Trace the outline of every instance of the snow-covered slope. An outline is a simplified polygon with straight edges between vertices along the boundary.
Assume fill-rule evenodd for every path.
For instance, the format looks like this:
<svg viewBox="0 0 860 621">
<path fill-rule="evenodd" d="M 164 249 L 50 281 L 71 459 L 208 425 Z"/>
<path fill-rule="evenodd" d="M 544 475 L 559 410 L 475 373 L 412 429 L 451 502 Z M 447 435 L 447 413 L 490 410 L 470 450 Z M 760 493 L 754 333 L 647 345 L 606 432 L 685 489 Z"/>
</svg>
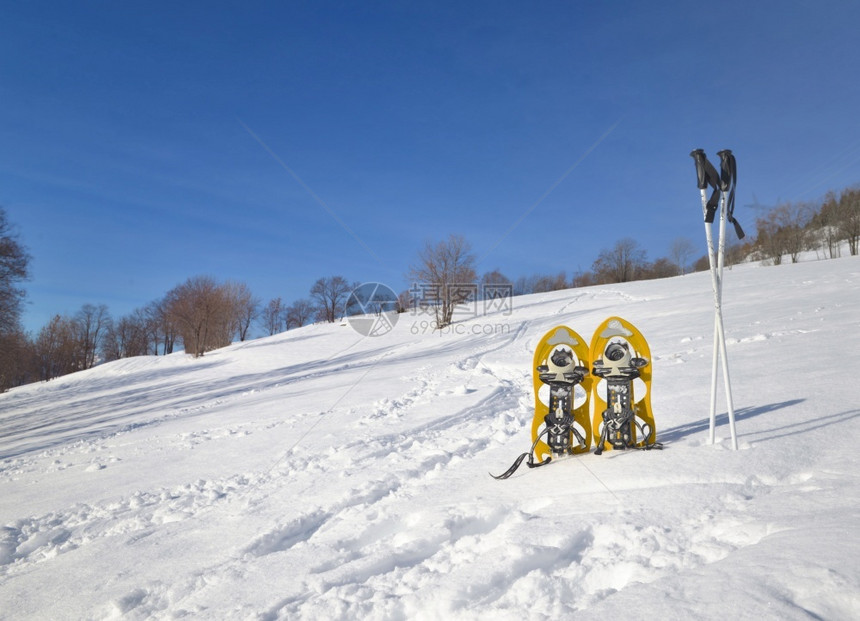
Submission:
<svg viewBox="0 0 860 621">
<path fill-rule="evenodd" d="M 443 335 L 424 331 L 420 318 L 403 315 L 392 333 L 364 339 L 345 325 L 313 326 L 227 348 L 194 360 L 183 355 L 130 359 L 0 395 L 0 613 L 2 619 L 152 618 L 271 619 L 499 619 L 610 618 L 860 619 L 860 471 L 858 467 L 860 358 L 860 259 L 846 258 L 766 268 L 743 265 L 725 273 L 725 312 L 740 450 L 730 451 L 725 414 L 719 418 L 717 446 L 706 443 L 713 316 L 709 274 L 514 298 L 512 312 L 468 318 Z M 495 482 L 487 472 L 502 472 L 530 443 L 532 349 L 547 329 L 564 323 L 587 337 L 609 315 L 619 315 L 635 323 L 650 341 L 654 362 L 653 405 L 663 451 L 589 453 Z"/>
</svg>

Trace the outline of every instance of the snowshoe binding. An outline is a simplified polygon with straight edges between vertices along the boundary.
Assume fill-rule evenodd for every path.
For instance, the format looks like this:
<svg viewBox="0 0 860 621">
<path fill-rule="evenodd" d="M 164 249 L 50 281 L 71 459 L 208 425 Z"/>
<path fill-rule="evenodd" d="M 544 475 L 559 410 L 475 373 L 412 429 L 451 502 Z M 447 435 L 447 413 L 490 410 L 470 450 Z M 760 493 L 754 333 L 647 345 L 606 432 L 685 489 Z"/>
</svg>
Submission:
<svg viewBox="0 0 860 621">
<path fill-rule="evenodd" d="M 592 431 L 597 440 L 595 454 L 599 455 L 608 448 L 617 450 L 663 448 L 656 440 L 656 432 L 650 400 L 651 384 L 651 368 L 650 349 L 641 332 L 628 322 L 618 317 L 610 317 L 600 325 L 593 336 L 590 348 L 590 359 L 594 361 L 592 371 L 594 376 L 600 380 L 592 383 L 592 401 L 594 405 Z"/>
<path fill-rule="evenodd" d="M 587 452 L 591 443 L 591 427 L 589 419 L 588 398 L 591 391 L 591 378 L 586 364 L 588 352 L 584 341 L 576 332 L 565 326 L 558 326 L 545 334 L 535 349 L 533 379 L 535 399 L 535 412 L 532 424 L 532 445 L 530 451 L 521 454 L 510 468 L 500 475 L 490 475 L 497 479 L 505 479 L 512 475 L 527 456 L 530 469 L 549 463 L 553 456 Z"/>
</svg>

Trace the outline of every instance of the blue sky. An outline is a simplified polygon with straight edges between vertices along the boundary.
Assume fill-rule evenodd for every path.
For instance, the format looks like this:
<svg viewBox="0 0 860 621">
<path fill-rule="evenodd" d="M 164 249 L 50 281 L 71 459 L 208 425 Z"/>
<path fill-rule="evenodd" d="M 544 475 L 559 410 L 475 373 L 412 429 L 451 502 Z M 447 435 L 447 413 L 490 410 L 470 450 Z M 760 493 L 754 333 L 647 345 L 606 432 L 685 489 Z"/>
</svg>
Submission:
<svg viewBox="0 0 860 621">
<path fill-rule="evenodd" d="M 0 25 L 0 201 L 33 257 L 24 327 L 35 332 L 55 313 L 73 313 L 86 303 L 105 303 L 116 318 L 159 297 L 193 275 L 245 281 L 261 299 L 302 299 L 319 276 L 342 275 L 352 281 L 380 281 L 397 290 L 409 287 L 405 274 L 423 243 L 462 233 L 480 258 L 479 273 L 497 268 L 510 277 L 588 269 L 601 249 L 633 236 L 653 259 L 667 255 L 671 240 L 683 235 L 705 248 L 691 149 L 702 147 L 716 163 L 716 151 L 730 147 L 738 157 L 738 219 L 752 233 L 756 211 L 743 205 L 812 199 L 860 181 L 860 48 L 856 45 L 860 2 L 791 1 L 779 2 L 388 2 L 9 2 Z"/>
</svg>

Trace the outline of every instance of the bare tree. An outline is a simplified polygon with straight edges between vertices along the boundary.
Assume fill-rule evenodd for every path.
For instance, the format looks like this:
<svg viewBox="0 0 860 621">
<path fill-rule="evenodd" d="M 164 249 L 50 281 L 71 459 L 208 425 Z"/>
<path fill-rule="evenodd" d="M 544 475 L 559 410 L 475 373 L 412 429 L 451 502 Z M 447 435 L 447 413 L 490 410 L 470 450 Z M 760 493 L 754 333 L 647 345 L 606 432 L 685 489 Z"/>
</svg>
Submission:
<svg viewBox="0 0 860 621">
<path fill-rule="evenodd" d="M 784 203 L 769 211 L 766 215 L 756 220 L 757 236 L 756 248 L 764 260 L 768 260 L 775 265 L 781 264 L 784 255 L 788 254 L 794 264 L 799 260 L 799 253 L 808 248 L 806 226 L 810 219 L 812 211 L 807 203 Z"/>
<path fill-rule="evenodd" d="M 74 320 L 57 314 L 48 324 L 41 329 L 34 344 L 35 360 L 39 377 L 45 381 L 82 369 L 82 358 L 77 331 Z"/>
<path fill-rule="evenodd" d="M 254 316 L 258 303 L 244 283 L 228 282 L 220 285 L 211 277 L 199 276 L 190 279 L 167 294 L 164 301 L 165 312 L 177 333 L 181 336 L 186 352 L 198 357 L 208 351 L 229 345 L 235 336 L 244 337 Z"/>
<path fill-rule="evenodd" d="M 535 276 L 531 290 L 532 293 L 541 293 L 562 290 L 566 289 L 573 285 L 567 281 L 566 273 L 563 271 L 555 275 L 547 275 Z"/>
<path fill-rule="evenodd" d="M 729 237 L 726 243 L 725 252 L 725 265 L 730 267 L 747 261 L 755 254 L 755 242 L 754 238 L 745 238 L 746 242 Z"/>
<path fill-rule="evenodd" d="M 785 203 L 774 208 L 774 215 L 778 226 L 784 239 L 785 249 L 790 256 L 792 263 L 798 263 L 800 253 L 809 247 L 806 226 L 810 221 L 813 209 L 809 203 Z"/>
<path fill-rule="evenodd" d="M 157 354 L 158 348 L 158 342 L 155 336 L 155 325 L 152 318 L 146 309 L 137 309 L 130 314 L 108 324 L 102 346 L 102 355 L 106 361 L 130 357 Z"/>
<path fill-rule="evenodd" d="M 513 286 L 513 295 L 525 295 L 533 293 L 535 289 L 535 285 L 540 277 L 536 275 L 531 276 L 521 276 L 516 279 Z"/>
<path fill-rule="evenodd" d="M 18 285 L 29 278 L 29 263 L 31 258 L 22 244 L 18 241 L 18 237 L 8 220 L 4 209 L 0 206 L 0 333 L 13 332 L 18 330 L 23 300 L 26 292 Z"/>
<path fill-rule="evenodd" d="M 436 243 L 428 242 L 418 255 L 418 262 L 409 270 L 409 276 L 416 284 L 422 287 L 422 299 L 434 309 L 436 325 L 440 329 L 450 325 L 456 306 L 468 300 L 475 292 L 476 273 L 474 269 L 475 257 L 470 252 L 470 246 L 463 236 L 451 234 L 447 240 Z"/>
<path fill-rule="evenodd" d="M 244 283 L 231 281 L 223 285 L 224 293 L 232 305 L 234 328 L 231 332 L 237 335 L 240 341 L 245 341 L 251 324 L 256 318 L 259 312 L 260 302 L 259 298 L 254 297 L 247 285 Z"/>
<path fill-rule="evenodd" d="M 494 300 L 505 297 L 510 297 L 513 293 L 513 285 L 512 281 L 497 269 L 495 269 L 484 274 L 481 278 L 481 288 L 479 294 L 483 300 Z"/>
<path fill-rule="evenodd" d="M 186 353 L 199 357 L 210 351 L 230 344 L 230 330 L 234 324 L 231 309 L 223 290 L 211 277 L 200 276 L 192 278 L 167 293 L 166 300 L 167 311 L 176 325 L 179 334 L 184 344 Z"/>
<path fill-rule="evenodd" d="M 840 242 L 842 238 L 842 232 L 840 229 L 840 203 L 836 196 L 835 192 L 829 191 L 825 196 L 824 200 L 818 212 L 813 218 L 814 224 L 817 230 L 815 233 L 819 241 L 819 246 L 825 249 L 829 258 L 835 258 L 841 256 Z"/>
<path fill-rule="evenodd" d="M 278 297 L 271 300 L 264 306 L 259 314 L 258 320 L 267 335 L 271 336 L 284 330 L 285 308 L 281 298 Z"/>
<path fill-rule="evenodd" d="M 860 247 L 860 188 L 853 188 L 842 192 L 838 205 L 837 227 L 842 238 L 848 241 L 850 255 L 856 256 Z"/>
<path fill-rule="evenodd" d="M 497 269 L 491 271 L 484 274 L 481 278 L 481 285 L 509 285 L 513 282 Z"/>
<path fill-rule="evenodd" d="M 561 271 L 555 275 L 545 274 L 535 274 L 525 277 L 519 277 L 512 285 L 513 295 L 524 295 L 534 293 L 540 293 L 561 290 L 576 286 L 582 286 L 577 284 L 575 278 L 568 279 L 565 272 Z"/>
<path fill-rule="evenodd" d="M 32 354 L 32 347 L 26 335 L 21 331 L 0 332 L 0 393 L 4 392 L 13 387 L 27 383 L 33 380 Z"/>
<path fill-rule="evenodd" d="M 674 261 L 664 257 L 656 260 L 648 266 L 642 273 L 642 277 L 652 279 L 673 277 L 678 275 L 681 273 L 677 263 Z"/>
<path fill-rule="evenodd" d="M 107 362 L 114 361 L 126 357 L 127 327 L 127 317 L 122 317 L 118 320 L 112 321 L 106 330 L 102 343 L 101 356 Z"/>
<path fill-rule="evenodd" d="M 152 302 L 148 305 L 134 310 L 129 318 L 133 327 L 133 340 L 131 349 L 137 353 L 132 355 L 158 355 L 160 343 L 164 348 L 168 347 L 168 340 L 175 339 L 175 335 L 170 336 L 166 331 L 162 333 L 158 321 L 158 317 L 153 315 Z M 172 341 L 170 346 L 171 352 L 165 351 L 165 355 L 172 352 Z"/>
<path fill-rule="evenodd" d="M 286 329 L 290 329 L 304 326 L 312 317 L 314 313 L 314 306 L 308 299 L 301 299 L 296 301 L 287 308 L 285 314 Z"/>
<path fill-rule="evenodd" d="M 92 304 L 86 304 L 78 311 L 74 319 L 81 351 L 83 368 L 91 368 L 95 365 L 97 352 L 99 352 L 106 328 L 111 321 L 107 306 L 103 304 L 97 306 Z"/>
<path fill-rule="evenodd" d="M 764 262 L 769 262 L 775 265 L 781 264 L 783 255 L 785 254 L 785 243 L 783 237 L 775 220 L 771 213 L 756 219 L 756 251 L 760 259 Z"/>
<path fill-rule="evenodd" d="M 585 271 L 579 270 L 573 278 L 572 283 L 574 287 L 584 287 L 598 284 L 596 276 L 590 271 Z"/>
<path fill-rule="evenodd" d="M 166 297 L 146 305 L 144 310 L 147 320 L 148 334 L 153 346 L 152 353 L 158 355 L 160 347 L 162 355 L 167 355 L 173 353 L 175 343 L 178 336 L 178 331 L 176 323 L 169 312 Z"/>
<path fill-rule="evenodd" d="M 624 238 L 616 243 L 611 249 L 605 249 L 600 252 L 592 267 L 597 280 L 602 283 L 619 283 L 632 281 L 638 278 L 647 266 L 646 253 L 644 249 L 640 248 L 638 242 L 631 238 Z"/>
<path fill-rule="evenodd" d="M 417 301 L 413 299 L 413 292 L 410 290 L 405 290 L 398 295 L 397 306 L 397 313 L 405 313 L 414 308 L 414 305 Z"/>
<path fill-rule="evenodd" d="M 345 303 L 350 292 L 354 288 L 341 276 L 333 276 L 326 278 L 320 278 L 315 282 L 310 291 L 311 299 L 316 303 L 321 321 L 334 322 L 343 314 Z"/>
<path fill-rule="evenodd" d="M 708 271 L 710 268 L 710 261 L 707 254 L 698 258 L 693 264 L 693 271 L 696 272 Z"/>
<path fill-rule="evenodd" d="M 679 274 L 685 274 L 691 257 L 695 254 L 695 247 L 693 243 L 689 238 L 683 237 L 679 237 L 673 240 L 670 249 L 670 256 L 677 267 Z"/>
<path fill-rule="evenodd" d="M 8 220 L 4 209 L 0 206 L 0 392 L 30 380 L 32 375 L 31 350 L 29 343 L 20 326 L 20 319 L 25 292 L 18 284 L 29 278 L 29 263 L 31 258 L 13 230 Z"/>
</svg>

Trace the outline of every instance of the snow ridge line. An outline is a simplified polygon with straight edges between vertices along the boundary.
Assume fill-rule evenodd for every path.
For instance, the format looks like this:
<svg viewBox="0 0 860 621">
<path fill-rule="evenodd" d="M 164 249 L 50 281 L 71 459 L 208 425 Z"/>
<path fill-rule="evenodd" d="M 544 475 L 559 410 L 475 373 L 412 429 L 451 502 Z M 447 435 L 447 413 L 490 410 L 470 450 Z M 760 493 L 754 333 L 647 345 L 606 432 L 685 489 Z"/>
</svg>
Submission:
<svg viewBox="0 0 860 621">
<path fill-rule="evenodd" d="M 27 409 L 30 401 L 38 398 L 38 392 L 30 399 L 14 400 L 15 409 L 20 409 L 21 414 L 10 413 L 0 420 L 0 432 L 5 444 L 15 441 L 11 448 L 0 450 L 0 465 L 5 465 L 10 460 L 36 450 L 41 454 L 76 440 L 106 439 L 139 427 L 155 425 L 174 419 L 228 404 L 249 394 L 282 388 L 301 382 L 323 378 L 368 364 L 372 370 L 383 358 L 413 345 L 408 343 L 385 352 L 374 360 L 348 361 L 332 365 L 328 358 L 315 361 L 310 364 L 318 369 L 296 375 L 297 369 L 308 365 L 296 365 L 280 370 L 232 376 L 207 390 L 208 384 L 179 382 L 174 390 L 161 390 L 161 398 L 154 399 L 149 380 L 140 380 L 136 388 L 129 388 L 118 396 L 109 394 L 101 398 L 81 400 L 64 405 L 65 414 L 58 419 L 55 408 Z M 90 383 L 95 382 L 99 385 L 116 378 L 98 377 L 75 382 L 76 393 L 85 391 Z M 137 393 L 146 394 L 144 405 L 129 407 L 128 402 L 135 402 Z M 46 445 L 44 435 L 49 428 L 55 428 L 56 437 Z M 39 435 L 40 443 L 25 442 L 32 435 Z M 333 355 L 336 357 L 354 347 L 355 343 Z M 181 372 L 192 372 L 196 368 L 180 367 Z M 117 411 L 127 412 L 122 419 L 117 417 Z M 216 361 L 209 366 L 224 364 Z M 82 422 L 88 423 L 86 427 L 79 427 Z M 50 386 L 55 392 L 61 388 Z M 102 413 L 93 412 L 100 407 Z"/>
</svg>

